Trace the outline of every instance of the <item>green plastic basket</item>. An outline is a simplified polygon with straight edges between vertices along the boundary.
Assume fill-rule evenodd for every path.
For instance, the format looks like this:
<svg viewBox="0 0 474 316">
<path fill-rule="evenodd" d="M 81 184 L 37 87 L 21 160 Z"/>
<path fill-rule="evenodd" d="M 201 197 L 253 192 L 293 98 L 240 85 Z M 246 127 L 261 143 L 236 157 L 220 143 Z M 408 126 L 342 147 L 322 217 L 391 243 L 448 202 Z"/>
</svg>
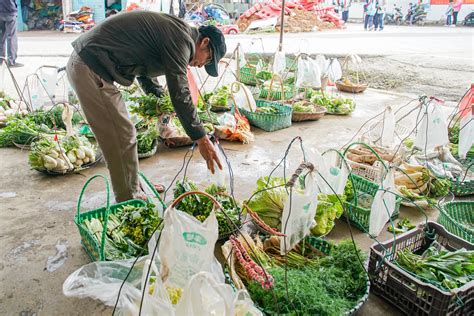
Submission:
<svg viewBox="0 0 474 316">
<path fill-rule="evenodd" d="M 438 223 L 444 226 L 446 230 L 455 235 L 471 243 L 474 243 L 474 201 L 455 201 L 453 202 L 448 202 L 442 205 L 440 209 L 440 213 L 438 219 Z"/>
<path fill-rule="evenodd" d="M 451 190 L 455 196 L 466 196 L 473 195 L 474 193 L 474 181 L 470 180 L 468 180 L 462 181 L 458 180 L 456 181 L 451 181 L 452 185 L 451 186 Z"/>
<path fill-rule="evenodd" d="M 371 209 L 364 208 L 358 205 L 356 198 L 355 200 L 347 201 L 344 203 L 346 208 L 344 214 L 351 222 L 357 228 L 366 233 L 369 229 L 370 215 Z M 379 187 L 379 185 L 364 178 L 354 174 L 350 175 L 352 176 L 353 187 L 356 192 L 363 192 L 370 195 L 370 196 L 375 197 Z M 396 197 L 395 209 L 393 213 L 391 218 L 393 219 L 397 218 L 399 214 L 399 210 L 402 198 Z"/>
<path fill-rule="evenodd" d="M 77 208 L 77 212 L 74 218 L 74 221 L 78 229 L 81 236 L 81 243 L 87 253 L 92 261 L 104 261 L 109 260 L 104 253 L 106 232 L 107 230 L 107 225 L 109 214 L 115 214 L 124 206 L 128 205 L 137 206 L 145 206 L 146 202 L 142 200 L 130 200 L 116 204 L 110 205 L 110 187 L 108 179 L 103 175 L 94 175 L 87 180 L 82 189 L 78 201 Z M 105 181 L 106 187 L 106 206 L 80 213 L 82 199 L 85 191 L 89 184 L 96 178 L 101 178 Z M 93 218 L 100 219 L 103 224 L 103 231 L 101 241 L 98 241 L 94 236 L 92 232 L 87 229 L 83 222 Z M 166 207 L 165 206 L 155 189 L 153 187 L 149 188 L 156 194 L 156 198 L 162 203 L 162 207 Z M 151 182 L 141 173 L 138 174 L 144 179 L 147 184 Z"/>
<path fill-rule="evenodd" d="M 280 113 L 262 113 L 249 111 L 239 107 L 239 111 L 248 119 L 250 124 L 261 129 L 265 131 L 270 132 L 290 127 L 291 125 L 292 111 L 292 107 L 277 102 L 271 101 L 260 100 L 256 100 L 257 107 L 270 106 L 276 108 Z"/>
</svg>

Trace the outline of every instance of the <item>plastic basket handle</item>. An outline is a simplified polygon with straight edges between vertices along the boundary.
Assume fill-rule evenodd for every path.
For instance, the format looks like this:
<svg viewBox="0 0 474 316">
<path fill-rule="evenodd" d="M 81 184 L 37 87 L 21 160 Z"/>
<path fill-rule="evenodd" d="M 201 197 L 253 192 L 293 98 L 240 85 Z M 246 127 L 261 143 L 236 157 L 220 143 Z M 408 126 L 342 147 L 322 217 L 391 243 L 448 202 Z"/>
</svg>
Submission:
<svg viewBox="0 0 474 316">
<path fill-rule="evenodd" d="M 104 254 L 105 240 L 107 228 L 108 220 L 110 209 L 110 185 L 108 179 L 103 175 L 99 174 L 91 177 L 87 180 L 82 189 L 78 200 L 77 209 L 77 216 L 80 220 L 80 209 L 83 196 L 86 189 L 93 180 L 97 178 L 102 178 L 106 185 L 106 202 L 105 217 L 103 223 L 103 228 L 101 240 L 100 255 L 101 258 L 104 258 Z"/>
<path fill-rule="evenodd" d="M 154 196 L 160 203 L 163 208 L 163 211 L 166 207 L 166 206 L 162 199 L 160 195 L 155 188 L 148 178 L 140 171 L 139 172 L 139 177 L 141 177 L 144 182 L 152 192 L 154 195 Z"/>
<path fill-rule="evenodd" d="M 298 178 L 302 173 L 305 170 L 309 170 L 311 173 L 315 168 L 315 167 L 312 163 L 308 162 L 302 162 L 291 177 L 289 181 L 287 182 L 285 186 L 290 188 L 294 187 L 295 184 Z"/>
<path fill-rule="evenodd" d="M 212 196 L 209 194 L 205 192 L 199 191 L 190 191 L 182 194 L 174 200 L 170 207 L 174 208 L 181 200 L 190 195 L 201 195 L 205 196 L 210 199 L 213 203 L 214 204 L 214 208 L 222 209 L 222 207 L 218 201 Z"/>
</svg>

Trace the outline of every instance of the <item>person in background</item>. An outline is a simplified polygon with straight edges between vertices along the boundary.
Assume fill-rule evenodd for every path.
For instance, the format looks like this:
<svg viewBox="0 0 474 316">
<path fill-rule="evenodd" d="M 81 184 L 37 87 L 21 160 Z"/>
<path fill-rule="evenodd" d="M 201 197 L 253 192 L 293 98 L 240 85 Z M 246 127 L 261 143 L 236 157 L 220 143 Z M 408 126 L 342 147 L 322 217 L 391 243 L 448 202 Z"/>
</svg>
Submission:
<svg viewBox="0 0 474 316">
<path fill-rule="evenodd" d="M 456 0 L 456 1 L 453 6 L 453 22 L 452 26 L 455 27 L 457 23 L 457 19 L 459 12 L 461 9 L 463 2 L 463 0 Z"/>
<path fill-rule="evenodd" d="M 342 13 L 342 20 L 345 22 L 343 23 L 347 23 L 349 15 L 349 9 L 351 5 L 352 1 L 353 0 L 338 0 L 338 3 L 340 7 L 340 9 Z"/>
<path fill-rule="evenodd" d="M 366 12 L 364 22 L 364 28 L 367 32 L 368 29 L 370 31 L 374 29 L 373 23 L 374 19 L 374 16 L 376 12 L 376 0 L 366 0 L 365 9 L 366 7 Z"/>
<path fill-rule="evenodd" d="M 446 17 L 446 22 L 445 26 L 449 26 L 448 27 L 452 24 L 453 6 L 453 0 L 450 0 L 446 11 L 445 13 Z"/>
<path fill-rule="evenodd" d="M 377 30 L 382 31 L 384 27 L 385 6 L 384 0 L 379 0 L 377 3 L 376 9 L 376 13 L 374 17 L 374 26 L 376 32 Z"/>
<path fill-rule="evenodd" d="M 17 7 L 16 0 L 0 0 L 0 33 L 1 37 L 0 50 L 1 57 L 6 58 L 9 67 L 21 67 L 24 65 L 17 62 L 18 41 L 17 36 Z M 1 61 L 3 64 L 3 59 Z"/>
</svg>

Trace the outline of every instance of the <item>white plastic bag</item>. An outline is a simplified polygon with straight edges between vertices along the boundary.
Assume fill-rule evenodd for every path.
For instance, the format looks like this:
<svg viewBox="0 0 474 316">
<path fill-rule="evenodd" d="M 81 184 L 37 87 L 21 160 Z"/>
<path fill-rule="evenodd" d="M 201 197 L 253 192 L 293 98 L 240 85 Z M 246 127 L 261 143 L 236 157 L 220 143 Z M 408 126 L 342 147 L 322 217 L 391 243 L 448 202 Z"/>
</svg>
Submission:
<svg viewBox="0 0 474 316">
<path fill-rule="evenodd" d="M 329 60 L 324 57 L 326 56 L 322 55 L 317 55 L 315 60 L 316 60 L 321 71 L 321 77 L 327 76 L 328 75 L 329 67 Z"/>
<path fill-rule="evenodd" d="M 295 86 L 299 88 L 317 88 L 321 87 L 321 71 L 317 62 L 314 61 L 310 58 L 306 59 L 300 58 L 298 59 L 297 68 L 296 81 Z"/>
<path fill-rule="evenodd" d="M 341 66 L 339 62 L 336 58 L 332 58 L 330 62 L 328 74 L 329 79 L 333 82 L 337 81 L 337 80 L 341 79 L 342 75 L 342 70 Z"/>
<path fill-rule="evenodd" d="M 55 95 L 56 86 L 58 81 L 58 72 L 56 68 L 43 67 L 39 69 L 38 74 L 39 77 L 47 94 L 50 98 L 54 99 Z"/>
<path fill-rule="evenodd" d="M 256 110 L 256 103 L 254 98 L 249 88 L 239 82 L 234 82 L 231 86 L 231 92 L 233 95 L 233 100 L 234 100 L 236 104 L 235 104 L 238 108 L 242 108 L 253 112 Z"/>
<path fill-rule="evenodd" d="M 159 258 L 162 266 L 161 272 L 164 282 L 173 286 L 183 288 L 193 275 L 201 271 L 205 271 L 212 272 L 212 266 L 215 261 L 214 252 L 215 244 L 218 238 L 218 224 L 214 210 L 203 223 L 192 216 L 188 214 L 170 207 L 165 211 L 164 222 L 164 226 L 159 244 Z M 222 280 L 224 277 L 221 270 Z"/>
<path fill-rule="evenodd" d="M 461 118 L 460 122 L 459 143 L 458 154 L 461 159 L 465 159 L 467 154 L 471 147 L 474 143 L 474 123 L 471 111 L 468 114 Z"/>
<path fill-rule="evenodd" d="M 247 62 L 245 58 L 245 54 L 243 50 L 242 45 L 239 44 L 238 47 L 238 65 L 239 69 L 243 67 L 247 64 Z"/>
<path fill-rule="evenodd" d="M 237 123 L 235 117 L 231 114 L 227 112 L 218 118 L 219 126 L 225 126 L 233 130 L 235 130 L 237 126 Z"/>
<path fill-rule="evenodd" d="M 93 262 L 83 266 L 71 274 L 63 283 L 63 292 L 66 297 L 89 298 L 100 300 L 107 306 L 114 306 L 121 286 L 123 285 L 117 305 L 117 315 L 137 315 L 139 309 L 142 293 L 143 286 L 147 287 L 143 300 L 142 315 L 174 315 L 174 310 L 164 287 L 158 275 L 153 286 L 154 289 L 151 295 L 149 291 L 150 287 L 150 282 L 145 282 L 147 272 L 151 261 L 148 255 L 138 259 L 135 265 L 133 266 L 135 259 L 112 261 Z M 150 275 L 156 275 L 159 267 L 159 263 L 155 257 L 154 263 L 151 268 Z M 132 270 L 125 283 L 123 282 L 131 268 Z"/>
<path fill-rule="evenodd" d="M 391 218 L 395 209 L 396 196 L 391 192 L 396 192 L 394 181 L 393 172 L 389 171 L 386 176 L 379 188 L 374 198 L 371 208 L 369 223 L 369 234 L 374 237 L 377 237 L 380 233 L 389 219 Z"/>
<path fill-rule="evenodd" d="M 316 148 L 312 148 L 306 152 L 308 161 L 314 164 L 319 172 L 315 174 L 315 180 L 320 192 L 326 194 L 336 194 L 341 195 L 344 191 L 349 173 L 350 173 L 350 167 L 343 161 L 339 163 L 340 159 L 335 152 L 329 152 L 323 156 L 319 152 Z"/>
<path fill-rule="evenodd" d="M 305 176 L 305 190 L 301 194 L 297 189 L 293 189 L 291 197 L 286 200 L 282 215 L 282 232 L 287 236 L 280 238 L 280 249 L 281 255 L 285 255 L 287 253 L 307 235 L 309 234 L 311 228 L 316 224 L 314 219 L 317 205 L 317 191 L 315 183 L 315 180 L 312 171 Z"/>
<path fill-rule="evenodd" d="M 208 170 L 208 175 L 210 183 L 215 184 L 219 186 L 225 187 L 229 189 L 227 185 L 228 183 L 228 179 L 227 175 L 229 174 L 228 169 L 228 167 L 225 162 L 226 161 L 221 149 L 217 142 L 214 145 L 214 150 L 215 148 L 217 158 L 218 158 L 221 163 L 222 167 L 222 170 L 220 169 L 219 168 L 215 162 L 211 162 L 214 164 L 214 173 L 213 175 L 209 169 Z"/>
<path fill-rule="evenodd" d="M 383 122 L 382 126 L 381 143 L 382 146 L 389 147 L 393 144 L 395 137 L 395 116 L 390 106 L 388 106 L 384 112 Z"/>
<path fill-rule="evenodd" d="M 277 51 L 274 56 L 272 68 L 272 72 L 275 73 L 279 74 L 282 78 L 283 77 L 286 67 L 286 57 L 285 52 L 281 51 Z"/>
<path fill-rule="evenodd" d="M 234 301 L 234 311 L 233 316 L 263 316 L 263 314 L 260 310 L 255 307 L 247 291 L 243 290 L 239 290 L 236 295 Z"/>
<path fill-rule="evenodd" d="M 417 130 L 416 138 L 414 144 L 414 146 L 420 149 L 424 152 L 429 152 L 433 151 L 435 147 L 447 145 L 449 143 L 447 123 L 445 118 L 442 114 L 439 108 L 440 104 L 437 102 L 431 102 L 428 104 L 423 106 L 424 111 L 422 121 L 420 126 Z"/>
<path fill-rule="evenodd" d="M 183 290 L 183 294 L 176 307 L 176 316 L 189 316 L 216 315 L 230 316 L 232 315 L 234 295 L 232 287 L 230 285 L 223 283 L 218 283 L 215 279 L 213 275 L 207 272 L 199 272 L 192 277 L 189 282 Z"/>
</svg>

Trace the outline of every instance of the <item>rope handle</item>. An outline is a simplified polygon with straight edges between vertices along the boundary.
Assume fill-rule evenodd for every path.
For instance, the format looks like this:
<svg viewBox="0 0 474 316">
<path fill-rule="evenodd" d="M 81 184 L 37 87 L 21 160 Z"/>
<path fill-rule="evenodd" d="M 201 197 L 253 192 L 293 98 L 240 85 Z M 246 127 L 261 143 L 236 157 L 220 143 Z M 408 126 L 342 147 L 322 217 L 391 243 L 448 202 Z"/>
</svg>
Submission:
<svg viewBox="0 0 474 316">
<path fill-rule="evenodd" d="M 315 167 L 312 163 L 308 162 L 302 162 L 291 177 L 289 181 L 287 182 L 285 186 L 290 188 L 294 187 L 295 184 L 298 178 L 302 173 L 305 170 L 309 170 L 310 172 L 314 171 Z"/>
<path fill-rule="evenodd" d="M 100 258 L 105 258 L 104 254 L 105 240 L 107 229 L 108 220 L 110 211 L 110 185 L 108 179 L 103 175 L 99 174 L 93 176 L 88 179 L 81 190 L 77 205 L 77 216 L 80 222 L 81 220 L 81 216 L 80 209 L 83 196 L 86 189 L 93 180 L 97 178 L 101 178 L 104 180 L 106 187 L 106 201 L 105 216 L 103 222 L 103 229 L 101 239 L 101 246 L 99 251 Z"/>
<path fill-rule="evenodd" d="M 217 207 L 218 209 L 222 209 L 222 207 L 218 201 L 211 195 L 205 192 L 201 191 L 189 191 L 187 192 L 186 192 L 177 197 L 170 206 L 170 207 L 174 208 L 181 200 L 190 195 L 202 195 L 208 198 L 213 202 L 214 206 L 214 211 Z"/>
</svg>

